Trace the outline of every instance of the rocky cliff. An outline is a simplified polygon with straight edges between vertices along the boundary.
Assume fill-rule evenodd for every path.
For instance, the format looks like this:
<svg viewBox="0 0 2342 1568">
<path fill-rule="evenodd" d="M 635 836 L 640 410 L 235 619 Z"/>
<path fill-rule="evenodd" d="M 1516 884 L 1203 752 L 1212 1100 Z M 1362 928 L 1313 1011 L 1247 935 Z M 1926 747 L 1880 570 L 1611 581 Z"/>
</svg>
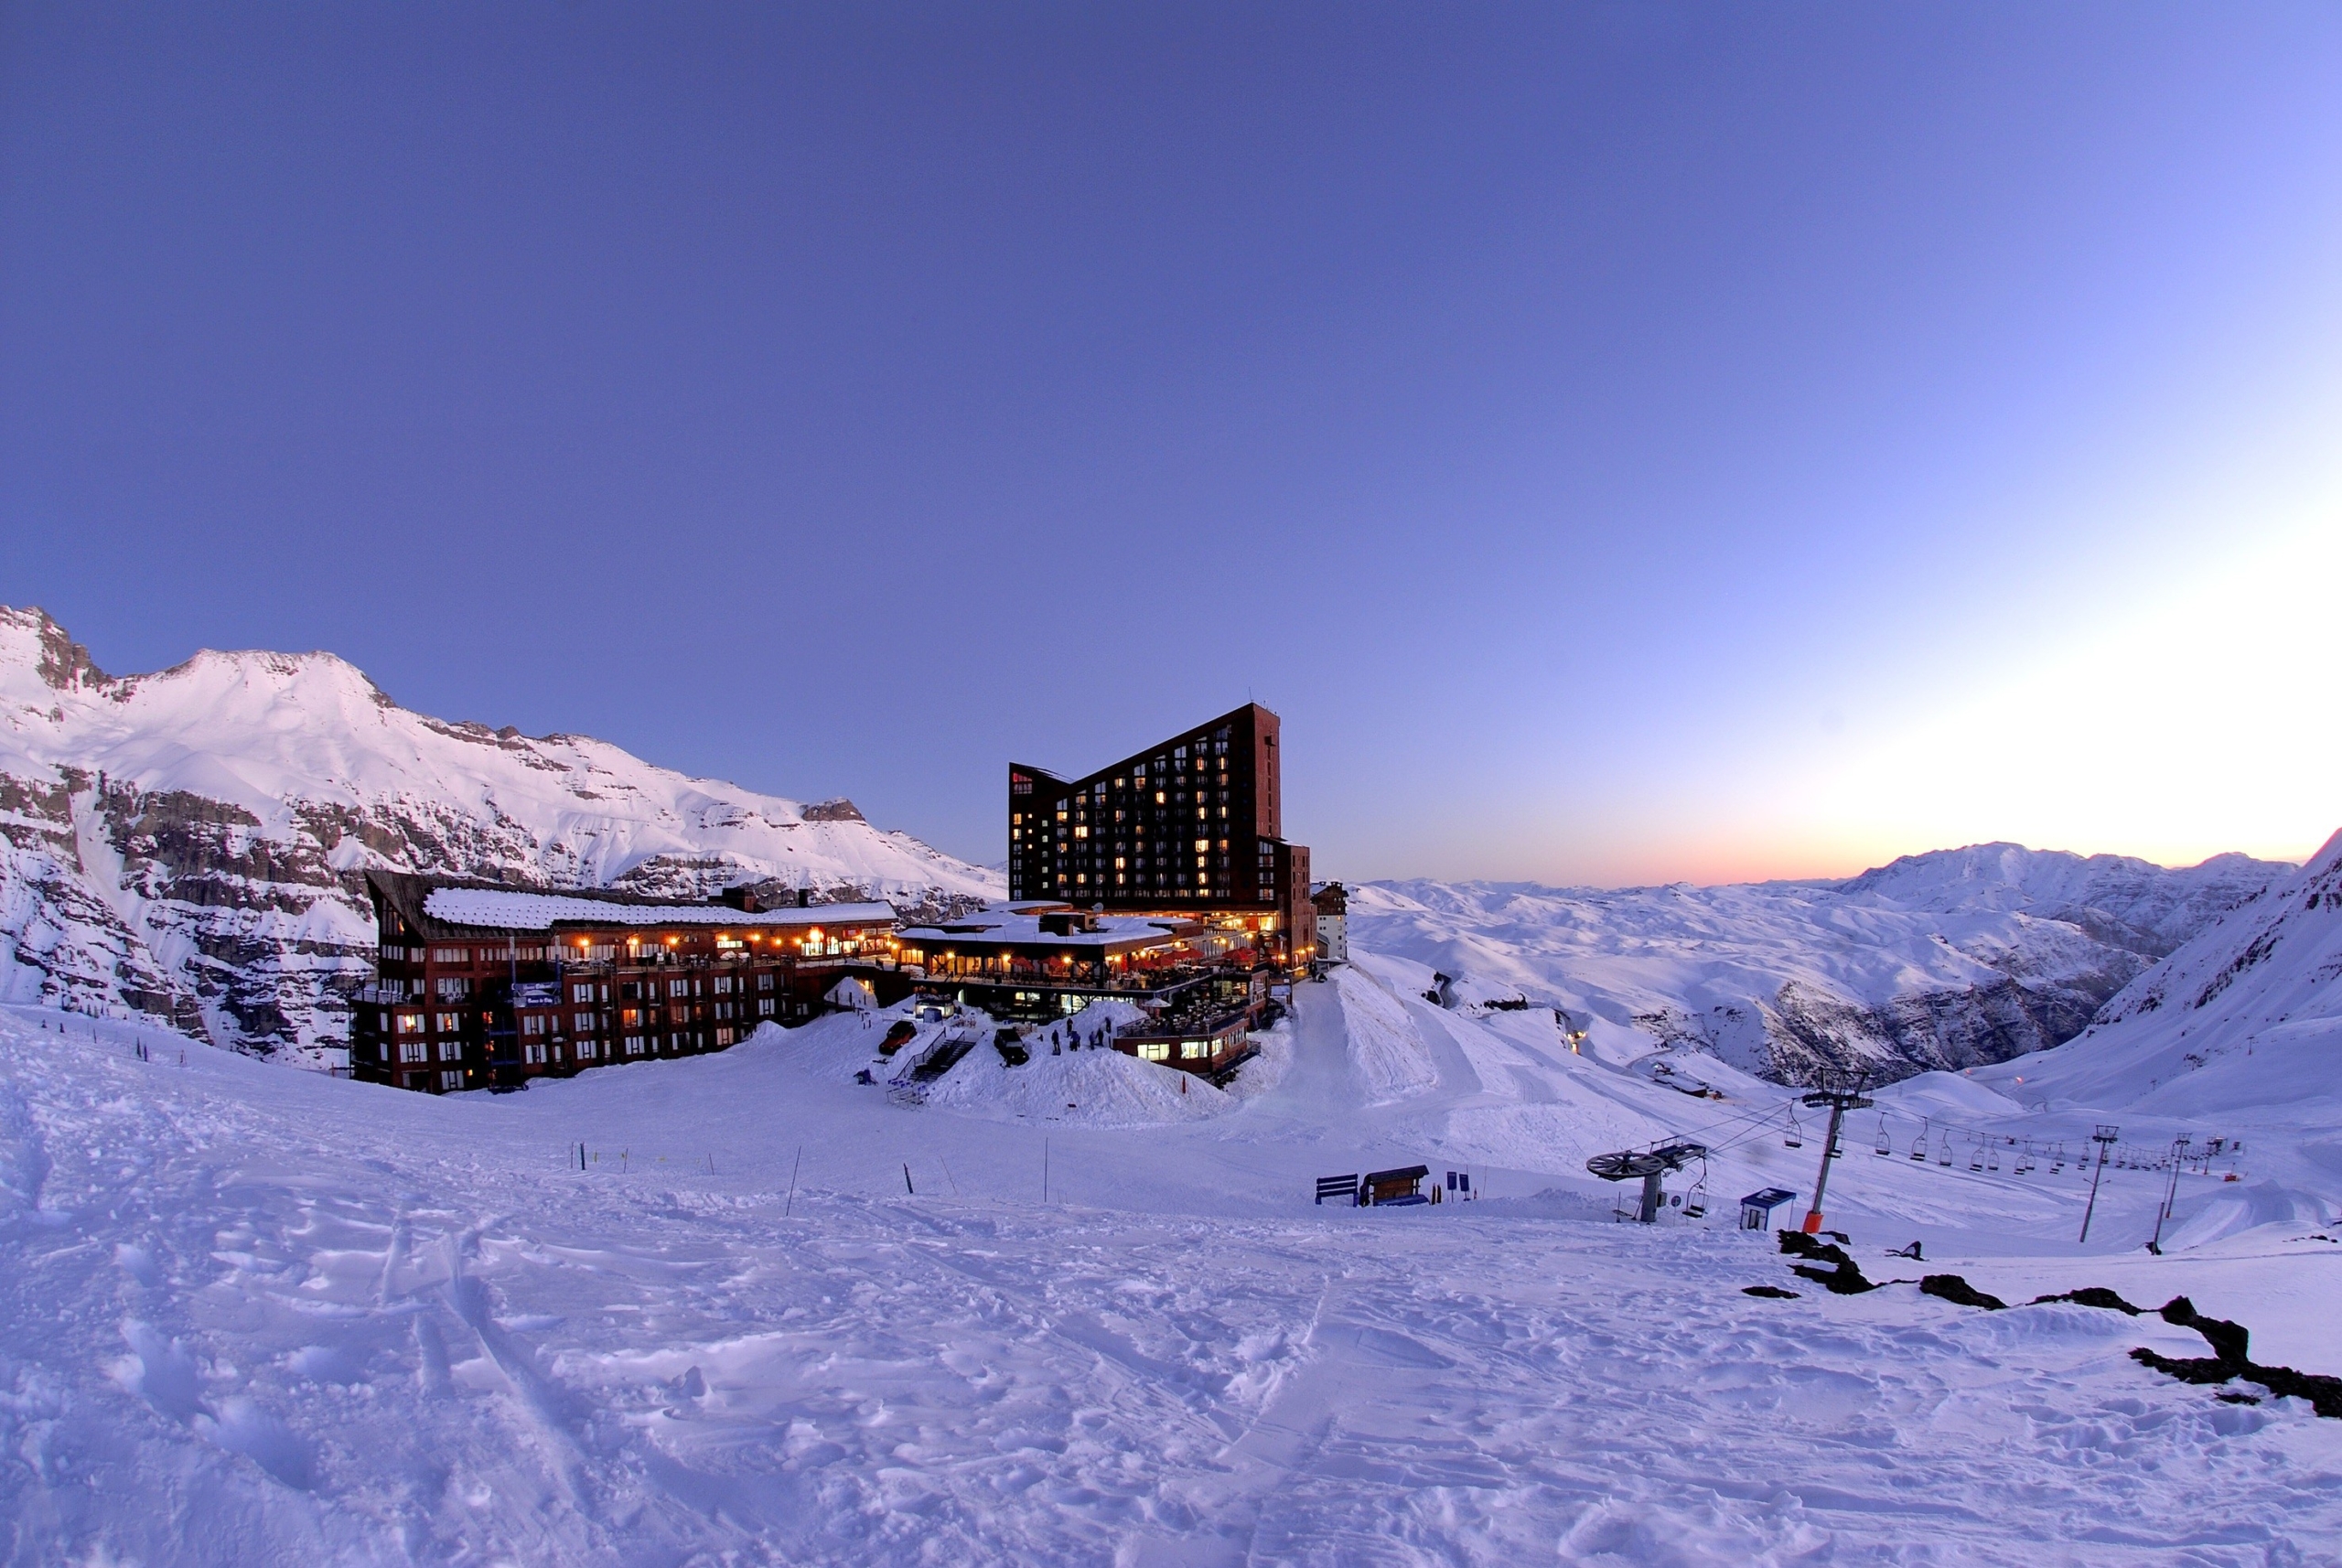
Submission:
<svg viewBox="0 0 2342 1568">
<path fill-rule="evenodd" d="M 160 1019 L 248 1052 L 333 1058 L 345 1035 L 338 996 L 367 972 L 373 930 L 360 876 L 370 866 L 485 877 L 533 886 L 607 886 L 697 898 L 739 883 L 811 891 L 822 899 L 881 897 L 932 913 L 1004 893 L 999 875 L 867 823 L 849 800 L 805 805 L 656 768 L 599 740 L 444 721 L 402 708 L 351 665 L 328 653 L 206 652 L 158 674 L 110 676 L 43 611 L 0 608 L 0 1000 Z"/>
<path fill-rule="evenodd" d="M 2142 972 L 2295 869 L 2232 854 L 2176 870 L 2136 859 L 1990 844 L 1912 855 L 1846 881 L 1595 890 L 1493 884 L 1388 883 L 1352 888 L 1349 929 L 1354 945 L 1401 954 L 1478 983 L 1477 994 L 1507 993 L 1555 1003 L 1587 1020 L 1610 1051 L 1698 1049 L 1778 1081 L 1807 1082 L 1823 1069 L 1857 1069 L 1882 1081 L 1932 1069 L 1961 1069 L 2034 1053 L 2071 1038 Z"/>
</svg>

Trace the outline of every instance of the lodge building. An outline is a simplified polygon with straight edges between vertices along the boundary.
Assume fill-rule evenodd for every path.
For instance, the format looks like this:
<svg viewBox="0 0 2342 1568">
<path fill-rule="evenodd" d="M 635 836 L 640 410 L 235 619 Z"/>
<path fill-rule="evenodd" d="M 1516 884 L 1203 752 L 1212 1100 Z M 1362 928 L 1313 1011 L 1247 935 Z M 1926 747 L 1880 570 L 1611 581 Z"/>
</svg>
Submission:
<svg viewBox="0 0 2342 1568">
<path fill-rule="evenodd" d="M 1309 851 L 1282 838 L 1280 719 L 1263 707 L 1249 704 L 1080 779 L 1067 780 L 1028 764 L 1012 764 L 1009 770 L 1009 875 L 1011 902 L 1050 900 L 1112 914 L 1155 912 L 1245 919 L 1266 939 L 1263 949 L 1287 967 L 1305 966 L 1316 955 L 1315 909 L 1310 897 Z"/>
<path fill-rule="evenodd" d="M 1144 1016 L 1115 1030 L 1111 1044 L 1126 1054 L 1201 1074 L 1219 1075 L 1239 1064 L 1252 1051 L 1243 1036 L 1266 1015 L 1276 973 L 1261 926 L 1229 918 L 1107 916 L 1061 904 L 1010 905 L 1004 909 L 974 912 L 937 925 L 908 928 L 898 934 L 898 961 L 921 976 L 920 989 L 982 1009 L 994 1018 L 1031 1023 L 1079 1013 L 1095 1002 L 1118 1001 L 1138 1007 Z"/>
<path fill-rule="evenodd" d="M 887 903 L 764 906 L 742 888 L 697 904 L 587 889 L 553 893 L 476 881 L 371 871 L 366 876 L 378 929 L 377 977 L 352 999 L 349 1071 L 361 1079 L 434 1092 L 510 1086 L 607 1064 L 725 1049 L 766 1022 L 797 1024 L 821 1011 L 843 980 L 859 981 L 884 1004 L 917 990 L 1026 1029 L 1111 999 L 1133 1005 L 1111 1044 L 1127 1054 L 1222 1079 L 1252 1051 L 1244 1034 L 1273 1015 L 1277 991 L 1321 959 L 1307 849 L 1282 838 L 1279 719 L 1252 703 L 1071 781 L 1021 763 L 1010 767 L 1009 904 L 905 929 Z M 1339 944 L 1340 888 L 1330 904 Z"/>
<path fill-rule="evenodd" d="M 349 1070 L 358 1079 L 435 1092 L 508 1085 L 615 1062 L 722 1050 L 768 1021 L 791 1023 L 811 1015 L 846 972 L 883 978 L 898 972 L 893 948 L 897 912 L 884 902 L 764 908 L 739 889 L 703 905 L 586 890 L 553 894 L 454 879 L 370 871 L 366 875 L 378 930 L 377 979 L 353 1000 Z"/>
</svg>

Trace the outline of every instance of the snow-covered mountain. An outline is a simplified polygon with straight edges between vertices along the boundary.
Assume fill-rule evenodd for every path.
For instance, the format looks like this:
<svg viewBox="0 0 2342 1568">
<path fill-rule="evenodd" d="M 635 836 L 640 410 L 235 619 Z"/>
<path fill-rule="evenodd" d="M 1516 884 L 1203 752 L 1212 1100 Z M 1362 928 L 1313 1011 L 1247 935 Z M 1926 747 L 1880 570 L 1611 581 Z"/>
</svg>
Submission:
<svg viewBox="0 0 2342 1568">
<path fill-rule="evenodd" d="M 1563 1005 L 1584 1021 L 1595 1048 L 1616 1058 L 1673 1046 L 1695 1047 L 1768 1079 L 1802 1081 L 1820 1066 L 1860 1067 L 1881 1078 L 1996 1062 L 2056 1045 L 2083 1030 L 2101 1004 L 2164 955 L 2294 869 L 2231 854 L 2181 870 L 2137 860 L 1989 844 L 1909 856 L 1845 881 L 1588 890 L 1509 884 L 1377 883 L 1356 887 L 1349 901 L 1351 941 L 1364 950 L 1402 955 L 1459 978 L 1464 997 L 1516 994 Z"/>
<path fill-rule="evenodd" d="M 921 907 L 1003 896 L 1002 876 L 872 825 L 845 800 L 808 806 L 654 767 L 604 741 L 445 722 L 399 706 L 354 667 L 330 653 L 205 652 L 158 674 L 111 677 L 43 611 L 0 608 L 0 999 L 114 1015 L 152 1015 L 247 1051 L 319 1054 L 343 1036 L 335 991 L 364 974 L 373 937 L 360 877 L 367 866 L 478 875 L 533 886 L 601 886 L 699 897 L 744 882 L 810 889 L 825 897 L 882 897 Z"/>
<path fill-rule="evenodd" d="M 2337 832 L 2303 869 L 2215 920 L 2190 941 L 2141 975 L 2109 1003 L 2087 1030 L 2026 1073 L 2031 1090 L 2103 1106 L 2185 1113 L 2294 1107 L 2331 1125 L 2332 1108 L 2342 1101 L 2342 832 Z M 2342 1144 L 2324 1143 L 2327 1161 L 2342 1169 Z"/>
</svg>

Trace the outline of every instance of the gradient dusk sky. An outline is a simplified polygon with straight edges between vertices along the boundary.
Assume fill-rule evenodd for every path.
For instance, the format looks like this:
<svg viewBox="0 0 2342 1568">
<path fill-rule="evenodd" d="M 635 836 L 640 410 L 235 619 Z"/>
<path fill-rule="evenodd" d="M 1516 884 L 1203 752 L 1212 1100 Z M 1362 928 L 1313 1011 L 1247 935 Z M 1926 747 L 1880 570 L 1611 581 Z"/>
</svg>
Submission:
<svg viewBox="0 0 2342 1568">
<path fill-rule="evenodd" d="M 981 862 L 1003 858 L 1008 759 L 1081 771 L 1253 697 L 1284 718 L 1288 828 L 1327 876 L 1441 875 L 1605 883 L 1848 873 L 1907 852 L 1993 838 L 2185 862 L 2228 848 L 2299 858 L 2342 822 L 2342 8 L 2333 5 L 639 5 L 576 4 L 90 5 L 0 7 L 0 602 L 47 607 L 112 671 L 161 668 L 201 647 L 329 648 L 426 713 L 606 736 L 654 761 L 803 799 L 851 794 L 874 819 Z"/>
</svg>

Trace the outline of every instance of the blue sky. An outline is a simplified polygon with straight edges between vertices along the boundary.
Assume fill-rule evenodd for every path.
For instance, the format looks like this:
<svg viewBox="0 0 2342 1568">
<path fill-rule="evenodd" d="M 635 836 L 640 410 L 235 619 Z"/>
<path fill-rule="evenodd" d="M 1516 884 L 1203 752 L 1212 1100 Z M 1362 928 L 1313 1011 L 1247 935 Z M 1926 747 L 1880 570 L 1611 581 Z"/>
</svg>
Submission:
<svg viewBox="0 0 2342 1568">
<path fill-rule="evenodd" d="M 1826 874 L 1986 837 L 2187 861 L 2227 847 L 2299 856 L 2342 822 L 2331 633 L 2342 494 L 2342 13 L 2330 5 L 1853 5 L 631 7 L 576 5 L 0 8 L 0 601 L 48 607 L 113 670 L 166 666 L 199 647 L 332 648 L 425 712 L 604 736 L 663 763 L 805 799 L 838 794 L 962 855 L 998 860 L 1008 757 L 1080 771 L 1252 696 L 1285 718 L 1289 827 L 1326 873 L 1624 881 Z"/>
</svg>

